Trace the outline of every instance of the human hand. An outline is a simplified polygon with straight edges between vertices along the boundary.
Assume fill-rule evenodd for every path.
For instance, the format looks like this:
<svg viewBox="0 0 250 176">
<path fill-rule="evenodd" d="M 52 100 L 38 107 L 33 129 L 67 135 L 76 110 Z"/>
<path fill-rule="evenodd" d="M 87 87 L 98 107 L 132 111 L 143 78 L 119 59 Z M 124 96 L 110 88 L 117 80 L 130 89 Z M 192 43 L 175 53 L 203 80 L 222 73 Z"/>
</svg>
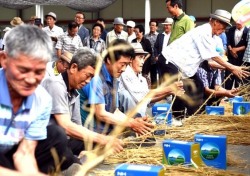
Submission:
<svg viewBox="0 0 250 176">
<path fill-rule="evenodd" d="M 106 144 L 105 147 L 108 143 L 112 149 L 114 153 L 118 153 L 122 151 L 123 151 L 123 145 L 124 145 L 122 141 L 122 140 L 119 139 L 113 136 L 104 136 L 105 142 L 106 140 Z"/>
<path fill-rule="evenodd" d="M 244 78 L 249 77 L 250 76 L 250 72 L 249 72 L 245 70 L 246 68 L 247 67 L 234 66 L 233 70 L 232 71 L 233 74 L 237 76 L 237 77 L 241 79 Z"/>
<path fill-rule="evenodd" d="M 130 122 L 130 126 L 132 130 L 139 134 L 146 134 L 150 132 L 151 132 L 151 131 L 154 126 L 153 124 L 148 122 L 148 118 L 146 117 L 142 117 L 144 118 L 139 118 L 131 119 Z"/>
<path fill-rule="evenodd" d="M 177 95 L 175 96 L 180 96 L 184 94 L 185 92 L 184 88 L 183 87 L 183 82 L 181 81 L 178 81 L 174 82 L 174 83 L 170 85 L 171 91 L 172 89 L 172 94 Z"/>
</svg>

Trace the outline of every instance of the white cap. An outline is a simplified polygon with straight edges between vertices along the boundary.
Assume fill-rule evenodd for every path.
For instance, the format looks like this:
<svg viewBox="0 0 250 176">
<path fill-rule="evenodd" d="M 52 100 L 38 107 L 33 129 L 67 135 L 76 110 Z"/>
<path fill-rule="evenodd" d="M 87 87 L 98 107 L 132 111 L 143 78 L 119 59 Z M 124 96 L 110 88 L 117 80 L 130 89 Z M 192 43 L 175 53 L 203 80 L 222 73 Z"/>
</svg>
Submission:
<svg viewBox="0 0 250 176">
<path fill-rule="evenodd" d="M 135 22 L 130 20 L 131 21 L 127 21 L 126 26 L 128 26 L 134 28 L 135 26 Z"/>
</svg>

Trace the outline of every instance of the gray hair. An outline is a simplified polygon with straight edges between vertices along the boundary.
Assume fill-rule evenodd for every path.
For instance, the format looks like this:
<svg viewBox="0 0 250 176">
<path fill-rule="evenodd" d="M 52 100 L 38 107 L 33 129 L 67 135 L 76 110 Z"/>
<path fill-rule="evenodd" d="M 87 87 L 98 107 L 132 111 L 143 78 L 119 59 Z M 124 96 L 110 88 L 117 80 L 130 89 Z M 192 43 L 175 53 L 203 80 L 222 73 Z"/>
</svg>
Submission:
<svg viewBox="0 0 250 176">
<path fill-rule="evenodd" d="M 95 68 L 96 64 L 97 58 L 96 54 L 91 51 L 92 50 L 86 47 L 85 47 L 78 49 L 76 53 L 74 54 L 70 63 L 69 69 L 73 63 L 74 65 L 74 63 L 78 65 L 78 70 L 84 69 L 85 67 L 90 66 L 94 68 Z"/>
<path fill-rule="evenodd" d="M 13 58 L 18 57 L 19 54 L 24 54 L 28 56 L 34 57 L 34 58 L 43 60 L 44 61 L 50 61 L 52 56 L 53 49 L 53 45 L 51 40 L 49 36 L 42 30 L 37 27 L 38 26 L 26 25 L 21 25 L 12 29 L 6 38 L 5 50 L 8 55 Z"/>
</svg>

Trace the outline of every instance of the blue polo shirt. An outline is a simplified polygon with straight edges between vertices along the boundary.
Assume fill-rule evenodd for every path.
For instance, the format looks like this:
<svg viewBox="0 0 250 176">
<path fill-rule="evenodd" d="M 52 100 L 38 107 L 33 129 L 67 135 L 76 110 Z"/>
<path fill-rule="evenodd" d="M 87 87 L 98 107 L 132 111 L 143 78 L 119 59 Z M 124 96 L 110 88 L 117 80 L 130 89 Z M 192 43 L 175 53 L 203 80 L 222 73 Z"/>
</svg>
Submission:
<svg viewBox="0 0 250 176">
<path fill-rule="evenodd" d="M 114 112 L 117 106 L 117 100 L 114 99 L 113 93 L 114 91 L 116 95 L 117 93 L 117 86 L 114 86 L 114 80 L 112 76 L 109 73 L 105 65 L 106 64 L 103 64 L 99 75 L 95 76 L 90 82 L 90 83 L 85 86 L 79 91 L 80 95 L 80 99 L 81 109 L 80 108 L 81 114 L 81 115 L 83 126 L 89 114 L 89 109 L 90 105 L 97 104 L 105 104 L 105 110 L 112 113 Z M 95 129 L 93 130 L 97 132 L 102 132 L 105 126 L 105 123 L 99 122 L 98 124 L 96 118 L 94 118 L 94 125 L 90 125 L 89 128 Z M 111 125 L 108 131 L 108 132 L 112 129 Z"/>
<path fill-rule="evenodd" d="M 50 96 L 46 91 L 46 90 L 39 85 L 33 94 L 25 98 L 22 104 L 17 113 L 13 113 L 13 105 L 12 105 L 4 70 L 0 68 L 0 130 L 0 152 L 4 153 L 10 150 L 13 146 L 17 144 L 24 138 L 30 140 L 42 140 L 47 138 L 47 132 L 46 128 L 50 117 L 50 113 L 52 105 L 52 100 Z"/>
</svg>

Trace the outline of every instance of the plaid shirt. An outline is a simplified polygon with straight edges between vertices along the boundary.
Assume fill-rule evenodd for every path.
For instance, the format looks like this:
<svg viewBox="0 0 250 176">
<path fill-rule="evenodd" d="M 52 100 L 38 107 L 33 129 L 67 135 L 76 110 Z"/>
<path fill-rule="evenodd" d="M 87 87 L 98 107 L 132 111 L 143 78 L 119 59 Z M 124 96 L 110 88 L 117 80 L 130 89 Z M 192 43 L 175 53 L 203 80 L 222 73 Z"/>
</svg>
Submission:
<svg viewBox="0 0 250 176">
<path fill-rule="evenodd" d="M 250 31 L 249 29 L 247 36 L 247 40 L 248 42 L 247 47 L 244 54 L 243 61 L 249 63 L 250 63 Z"/>
</svg>

